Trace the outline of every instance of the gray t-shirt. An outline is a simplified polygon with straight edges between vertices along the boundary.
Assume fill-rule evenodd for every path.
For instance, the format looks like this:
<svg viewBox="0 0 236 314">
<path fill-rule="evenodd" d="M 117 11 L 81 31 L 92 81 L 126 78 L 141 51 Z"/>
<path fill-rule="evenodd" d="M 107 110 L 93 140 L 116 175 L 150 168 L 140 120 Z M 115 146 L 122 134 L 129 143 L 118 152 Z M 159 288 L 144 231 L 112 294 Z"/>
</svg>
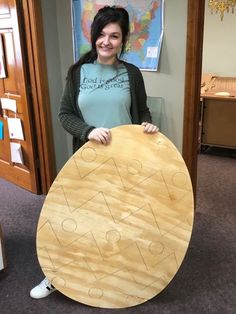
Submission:
<svg viewBox="0 0 236 314">
<path fill-rule="evenodd" d="M 123 64 L 115 65 L 106 65 L 95 63 L 91 64 L 83 64 L 81 70 L 80 87 L 80 91 L 78 100 L 79 108 L 81 111 L 85 122 L 96 127 L 103 127 L 110 128 L 121 125 L 132 124 L 131 120 L 130 109 L 131 103 L 130 88 L 127 70 Z"/>
</svg>

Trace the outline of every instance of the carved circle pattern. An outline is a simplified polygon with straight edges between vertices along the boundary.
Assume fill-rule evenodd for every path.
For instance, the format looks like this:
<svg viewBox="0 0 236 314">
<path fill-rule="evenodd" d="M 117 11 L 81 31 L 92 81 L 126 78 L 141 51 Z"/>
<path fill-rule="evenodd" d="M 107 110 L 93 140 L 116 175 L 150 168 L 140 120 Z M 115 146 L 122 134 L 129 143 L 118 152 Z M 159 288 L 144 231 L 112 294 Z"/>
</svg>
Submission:
<svg viewBox="0 0 236 314">
<path fill-rule="evenodd" d="M 37 230 L 37 255 L 44 274 L 60 292 L 77 301 L 91 306 L 107 308 L 124 308 L 140 304 L 149 300 L 160 293 L 171 281 L 180 267 L 187 250 L 191 235 L 193 223 L 193 195 L 190 177 L 183 159 L 173 144 L 161 133 L 152 135 L 144 134 L 142 126 L 130 125 L 112 129 L 112 143 L 106 146 L 88 142 L 71 157 L 56 178 L 47 196 L 40 215 Z"/>
</svg>

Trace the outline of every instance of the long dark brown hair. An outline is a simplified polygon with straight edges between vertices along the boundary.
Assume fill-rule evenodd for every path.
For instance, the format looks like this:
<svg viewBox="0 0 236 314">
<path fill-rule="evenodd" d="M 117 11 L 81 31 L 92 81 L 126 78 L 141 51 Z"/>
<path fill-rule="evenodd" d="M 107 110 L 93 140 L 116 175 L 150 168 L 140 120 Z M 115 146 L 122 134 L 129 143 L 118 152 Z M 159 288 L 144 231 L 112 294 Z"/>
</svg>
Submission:
<svg viewBox="0 0 236 314">
<path fill-rule="evenodd" d="M 122 34 L 122 44 L 120 58 L 125 51 L 125 46 L 128 38 L 129 32 L 129 15 L 127 11 L 123 7 L 111 6 L 106 6 L 98 10 L 91 25 L 90 36 L 91 34 L 91 49 L 86 53 L 82 55 L 78 61 L 69 68 L 67 79 L 73 79 L 74 74 L 78 66 L 79 66 L 85 63 L 92 63 L 97 59 L 96 42 L 102 31 L 107 24 L 112 23 L 118 23 L 121 28 Z"/>
</svg>

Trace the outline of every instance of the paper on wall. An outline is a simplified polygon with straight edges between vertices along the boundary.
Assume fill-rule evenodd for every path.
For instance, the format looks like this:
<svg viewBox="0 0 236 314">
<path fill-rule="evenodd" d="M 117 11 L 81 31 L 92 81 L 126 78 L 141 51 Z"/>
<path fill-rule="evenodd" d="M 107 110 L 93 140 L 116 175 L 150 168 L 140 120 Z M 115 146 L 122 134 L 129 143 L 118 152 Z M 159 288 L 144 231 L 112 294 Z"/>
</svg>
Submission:
<svg viewBox="0 0 236 314">
<path fill-rule="evenodd" d="M 12 142 L 10 143 L 11 157 L 11 161 L 15 163 L 18 163 L 23 164 L 23 156 L 21 146 L 21 144 Z"/>
<path fill-rule="evenodd" d="M 22 127 L 21 120 L 18 118 L 9 118 L 7 119 L 8 125 L 9 135 L 10 139 L 15 139 L 24 140 L 24 137 Z"/>
<path fill-rule="evenodd" d="M 1 100 L 1 105 L 2 109 L 8 110 L 12 111 L 16 113 L 17 109 L 16 104 L 16 100 L 7 98 L 0 98 Z"/>
</svg>

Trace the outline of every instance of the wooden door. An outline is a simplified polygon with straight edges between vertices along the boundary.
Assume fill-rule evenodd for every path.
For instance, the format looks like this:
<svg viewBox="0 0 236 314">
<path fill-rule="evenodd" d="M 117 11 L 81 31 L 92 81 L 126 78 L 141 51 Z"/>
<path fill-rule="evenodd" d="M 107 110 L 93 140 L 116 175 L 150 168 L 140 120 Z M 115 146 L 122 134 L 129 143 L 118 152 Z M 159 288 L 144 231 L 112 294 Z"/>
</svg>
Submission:
<svg viewBox="0 0 236 314">
<path fill-rule="evenodd" d="M 22 30 L 23 22 L 20 18 L 21 6 L 21 1 L 13 0 L 0 0 L 0 32 L 2 44 L 2 49 L 5 66 L 5 77 L 0 78 L 0 92 L 1 104 L 3 98 L 8 98 L 16 101 L 16 112 L 6 109 L 2 109 L 0 104 L 0 120 L 4 127 L 2 140 L 0 138 L 0 176 L 18 185 L 35 193 L 39 191 L 37 169 L 36 138 L 34 134 L 34 123 L 31 98 L 31 88 L 29 84 L 27 64 L 26 63 L 27 58 L 25 54 L 24 43 L 25 43 Z M 9 118 L 19 118 L 22 126 L 24 140 L 10 138 L 9 134 L 8 121 Z M 11 143 L 19 143 L 21 146 L 23 160 L 23 164 L 16 162 L 12 162 L 12 157 L 10 147 Z"/>
</svg>

